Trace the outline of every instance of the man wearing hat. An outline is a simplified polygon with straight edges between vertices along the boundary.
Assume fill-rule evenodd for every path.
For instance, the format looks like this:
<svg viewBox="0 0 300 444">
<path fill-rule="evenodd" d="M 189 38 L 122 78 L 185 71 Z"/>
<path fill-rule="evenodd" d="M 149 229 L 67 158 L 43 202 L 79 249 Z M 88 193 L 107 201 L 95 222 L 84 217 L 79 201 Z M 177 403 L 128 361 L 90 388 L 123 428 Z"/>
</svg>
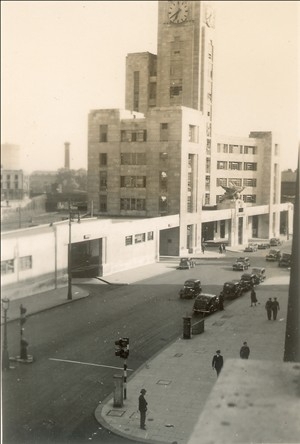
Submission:
<svg viewBox="0 0 300 444">
<path fill-rule="evenodd" d="M 215 355 L 213 357 L 212 364 L 212 368 L 216 370 L 217 374 L 217 378 L 218 377 L 221 370 L 223 366 L 223 357 L 220 353 L 222 352 L 219 350 L 217 350 Z"/>
<path fill-rule="evenodd" d="M 140 420 L 140 428 L 142 429 L 146 429 L 145 425 L 147 406 L 147 402 L 145 399 L 144 395 L 146 394 L 146 390 L 144 388 L 140 390 L 139 402 Z"/>
</svg>

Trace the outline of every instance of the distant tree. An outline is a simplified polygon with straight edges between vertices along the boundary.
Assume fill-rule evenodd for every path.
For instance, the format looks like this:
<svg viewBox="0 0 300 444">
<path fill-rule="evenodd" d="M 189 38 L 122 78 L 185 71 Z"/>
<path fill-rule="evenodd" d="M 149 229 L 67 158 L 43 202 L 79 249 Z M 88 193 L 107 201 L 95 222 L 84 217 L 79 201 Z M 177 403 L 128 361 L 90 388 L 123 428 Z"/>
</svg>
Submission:
<svg viewBox="0 0 300 444">
<path fill-rule="evenodd" d="M 62 192 L 69 192 L 81 190 L 82 191 L 87 191 L 87 171 L 84 169 L 74 170 L 70 169 L 60 168 L 57 172 L 57 183 L 61 186 Z"/>
</svg>

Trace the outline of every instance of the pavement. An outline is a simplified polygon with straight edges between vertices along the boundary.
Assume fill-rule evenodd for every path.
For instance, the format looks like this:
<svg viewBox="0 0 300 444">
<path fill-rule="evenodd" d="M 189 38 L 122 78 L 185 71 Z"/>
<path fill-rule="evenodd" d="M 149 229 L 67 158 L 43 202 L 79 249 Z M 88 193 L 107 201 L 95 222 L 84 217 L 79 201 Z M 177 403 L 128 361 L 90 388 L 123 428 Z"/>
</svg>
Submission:
<svg viewBox="0 0 300 444">
<path fill-rule="evenodd" d="M 268 279 L 257 288 L 257 297 L 259 304 L 255 307 L 250 307 L 250 297 L 249 292 L 231 303 L 225 303 L 225 310 L 204 318 L 204 333 L 190 335 L 190 339 L 178 338 L 129 376 L 127 383 L 127 396 L 122 407 L 114 407 L 114 392 L 95 409 L 95 416 L 100 425 L 108 429 L 113 433 L 140 442 L 186 444 L 194 428 L 217 379 L 215 371 L 211 367 L 212 357 L 217 349 L 220 349 L 225 361 L 239 358 L 239 350 L 243 341 L 247 341 L 251 351 L 249 359 L 283 362 L 289 277 L 288 271 L 284 279 Z M 96 279 L 74 279 L 72 289 L 73 299 L 68 301 L 66 287 L 11 301 L 8 314 L 8 322 L 19 318 L 21 302 L 26 308 L 28 315 L 52 308 L 62 304 L 71 303 L 88 296 L 88 291 L 80 287 L 80 283 L 93 283 L 98 285 L 117 284 L 128 284 L 152 277 L 155 281 L 155 276 L 166 272 L 168 268 L 174 268 L 174 260 L 166 258 L 160 262 L 106 276 L 103 281 Z M 148 407 L 145 431 L 139 428 L 138 398 L 141 388 L 145 388 Z M 276 321 L 268 321 L 264 307 L 264 303 L 270 296 L 278 298 L 280 305 L 279 315 Z M 222 257 L 219 253 L 214 250 L 205 252 L 203 259 Z M 127 363 L 130 369 L 130 354 Z M 198 322 L 193 318 L 192 323 Z"/>
</svg>

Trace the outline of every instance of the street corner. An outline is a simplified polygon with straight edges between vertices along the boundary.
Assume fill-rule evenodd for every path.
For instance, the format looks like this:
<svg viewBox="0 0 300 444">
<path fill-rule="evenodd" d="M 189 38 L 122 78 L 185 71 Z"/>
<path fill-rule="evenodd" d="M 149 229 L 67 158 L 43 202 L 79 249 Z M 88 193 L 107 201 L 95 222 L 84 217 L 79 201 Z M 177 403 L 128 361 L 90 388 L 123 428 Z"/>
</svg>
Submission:
<svg viewBox="0 0 300 444">
<path fill-rule="evenodd" d="M 72 285 L 72 295 L 73 299 L 81 299 L 89 296 L 90 295 L 89 291 L 86 290 L 76 285 Z"/>
</svg>

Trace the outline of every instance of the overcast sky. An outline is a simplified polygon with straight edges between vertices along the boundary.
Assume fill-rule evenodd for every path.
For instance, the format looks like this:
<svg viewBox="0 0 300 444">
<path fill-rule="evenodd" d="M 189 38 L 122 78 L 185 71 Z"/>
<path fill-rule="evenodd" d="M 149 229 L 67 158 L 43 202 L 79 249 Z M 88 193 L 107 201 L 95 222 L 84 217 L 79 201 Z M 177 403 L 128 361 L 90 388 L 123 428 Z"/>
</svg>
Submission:
<svg viewBox="0 0 300 444">
<path fill-rule="evenodd" d="M 12 143 L 20 145 L 22 152 L 22 166 L 26 171 L 56 169 L 64 166 L 64 142 L 69 141 L 71 145 L 71 168 L 87 168 L 87 117 L 90 109 L 115 108 L 125 108 L 125 59 L 127 53 L 148 51 L 157 54 L 157 1 L 1 1 L 1 134 L 1 143 Z M 299 1 L 219 1 L 214 3 L 216 8 L 215 111 L 215 132 L 227 135 L 247 136 L 251 130 L 275 131 L 281 135 L 282 157 L 282 168 L 296 168 L 298 145 L 300 139 L 299 90 L 298 79 L 300 38 L 299 33 Z"/>
</svg>

